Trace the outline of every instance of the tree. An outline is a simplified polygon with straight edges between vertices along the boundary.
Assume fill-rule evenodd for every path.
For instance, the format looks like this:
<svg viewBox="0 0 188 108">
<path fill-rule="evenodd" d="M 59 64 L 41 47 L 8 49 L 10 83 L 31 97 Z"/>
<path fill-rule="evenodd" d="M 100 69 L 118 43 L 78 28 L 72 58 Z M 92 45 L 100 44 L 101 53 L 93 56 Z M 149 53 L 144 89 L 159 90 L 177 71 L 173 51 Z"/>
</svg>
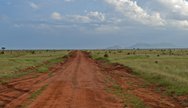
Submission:
<svg viewBox="0 0 188 108">
<path fill-rule="evenodd" d="M 5 47 L 1 47 L 2 51 L 1 50 L 1 54 L 4 54 L 4 50 L 7 49 Z"/>
</svg>

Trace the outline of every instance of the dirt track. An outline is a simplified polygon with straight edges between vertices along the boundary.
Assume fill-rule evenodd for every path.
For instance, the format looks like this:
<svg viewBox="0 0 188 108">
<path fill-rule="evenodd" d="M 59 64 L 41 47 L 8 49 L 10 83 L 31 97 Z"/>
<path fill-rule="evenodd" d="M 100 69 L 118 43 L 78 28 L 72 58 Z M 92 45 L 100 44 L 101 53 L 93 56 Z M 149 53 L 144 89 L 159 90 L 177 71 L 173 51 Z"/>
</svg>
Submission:
<svg viewBox="0 0 188 108">
<path fill-rule="evenodd" d="M 102 64 L 97 64 L 94 60 L 90 59 L 86 53 L 80 51 L 76 51 L 72 53 L 72 57 L 68 59 L 65 63 L 61 63 L 57 65 L 51 69 L 51 75 L 48 73 L 36 75 L 30 75 L 17 79 L 13 80 L 9 83 L 1 86 L 0 89 L 0 107 L 11 108 L 18 108 L 22 107 L 35 108 L 124 108 L 125 104 L 122 99 L 111 93 L 109 93 L 105 90 L 109 85 L 104 81 L 108 76 L 113 78 L 122 88 L 131 90 L 128 92 L 139 97 L 147 106 L 159 108 L 183 108 L 178 103 L 171 98 L 164 96 L 159 93 L 154 92 L 151 88 L 143 87 L 138 86 L 142 83 L 142 79 L 137 78 L 128 73 L 126 69 L 118 68 L 118 66 L 111 66 L 103 68 Z M 46 87 L 42 93 L 38 95 L 36 99 L 30 99 L 30 96 L 39 89 L 45 86 Z M 132 106 L 127 105 L 128 108 Z M 129 82 L 131 85 L 126 84 Z"/>
</svg>

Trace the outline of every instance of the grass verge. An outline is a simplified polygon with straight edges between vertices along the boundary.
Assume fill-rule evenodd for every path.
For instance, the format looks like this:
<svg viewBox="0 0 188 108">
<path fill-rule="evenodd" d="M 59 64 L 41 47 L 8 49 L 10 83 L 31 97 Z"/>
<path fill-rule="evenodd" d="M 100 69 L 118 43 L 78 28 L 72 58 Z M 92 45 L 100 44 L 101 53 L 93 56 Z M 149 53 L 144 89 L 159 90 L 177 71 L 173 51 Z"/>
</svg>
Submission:
<svg viewBox="0 0 188 108">
<path fill-rule="evenodd" d="M 29 73 L 28 71 L 32 71 L 27 69 L 29 67 L 37 67 L 42 64 L 46 61 L 50 62 L 50 64 L 57 63 L 55 62 L 59 61 L 63 59 L 57 59 L 55 58 L 60 58 L 68 54 L 69 51 L 63 50 L 28 50 L 17 50 L 13 51 L 9 50 L 11 51 L 5 51 L 5 54 L 0 54 L 0 80 L 5 78 L 13 78 L 19 76 L 21 76 L 28 72 Z M 41 68 L 43 69 L 40 69 L 38 70 L 43 72 L 43 71 L 47 69 Z M 36 53 L 33 53 L 34 52 Z"/>
<path fill-rule="evenodd" d="M 119 97 L 123 100 L 124 104 L 124 107 L 127 108 L 125 107 L 140 108 L 148 108 L 140 98 L 130 93 L 129 92 L 129 91 L 124 89 L 114 80 L 110 77 L 108 77 L 105 82 L 107 83 L 107 85 L 110 83 L 111 86 L 110 87 L 109 85 L 106 89 L 107 92 L 115 95 Z"/>
<path fill-rule="evenodd" d="M 120 50 L 122 51 L 116 50 L 112 50 L 106 51 L 102 50 L 96 51 L 91 51 L 92 53 L 92 57 L 95 59 L 99 58 L 101 59 L 105 59 L 107 62 L 112 63 L 119 63 L 129 67 L 134 70 L 133 71 L 133 75 L 134 74 L 144 79 L 149 82 L 158 86 L 158 91 L 162 91 L 169 95 L 173 95 L 178 96 L 187 95 L 188 93 L 188 58 L 187 54 L 188 50 L 184 49 L 177 49 L 172 50 L 172 49 L 151 50 L 138 50 L 134 49 L 136 50 Z M 104 54 L 108 54 L 108 57 L 104 58 Z"/>
<path fill-rule="evenodd" d="M 57 58 L 51 59 L 43 63 L 38 65 L 39 66 L 32 67 L 34 68 L 24 69 L 22 70 L 9 73 L 0 74 L 0 82 L 1 84 L 5 84 L 7 83 L 12 79 L 19 78 L 24 76 L 35 72 L 40 73 L 42 73 L 49 72 L 49 68 L 58 63 L 63 61 L 65 59 L 61 57 L 59 57 Z"/>
<path fill-rule="evenodd" d="M 43 86 L 34 92 L 33 92 L 29 98 L 31 100 L 33 100 L 37 98 L 48 86 L 48 84 L 47 84 Z"/>
<path fill-rule="evenodd" d="M 28 100 L 24 102 L 24 103 L 19 106 L 19 108 L 27 108 L 29 104 L 31 104 L 33 100 L 34 100 L 45 90 L 48 86 L 48 84 L 47 84 L 43 86 L 31 94 L 29 98 L 28 96 Z"/>
</svg>

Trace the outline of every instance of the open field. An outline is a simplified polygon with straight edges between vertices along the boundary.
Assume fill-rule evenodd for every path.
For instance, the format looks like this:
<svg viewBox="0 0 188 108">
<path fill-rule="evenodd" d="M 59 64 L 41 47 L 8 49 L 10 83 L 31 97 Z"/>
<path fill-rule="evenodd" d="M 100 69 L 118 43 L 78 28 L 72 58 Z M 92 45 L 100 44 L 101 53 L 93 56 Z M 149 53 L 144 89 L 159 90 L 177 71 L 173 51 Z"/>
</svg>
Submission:
<svg viewBox="0 0 188 108">
<path fill-rule="evenodd" d="M 159 86 L 158 90 L 164 90 L 165 87 L 166 94 L 167 93 L 171 95 L 188 95 L 188 50 L 184 49 L 174 49 L 150 50 L 138 50 L 134 49 L 136 50 L 112 50 L 100 51 L 102 50 L 91 51 L 93 56 L 93 58 L 107 60 L 112 63 L 119 63 L 129 67 L 133 69 L 134 74 L 135 74 L 147 80 L 148 81 L 158 85 Z M 107 56 L 109 57 L 104 57 L 105 54 L 109 55 Z"/>
<path fill-rule="evenodd" d="M 17 50 L 13 51 L 5 51 L 5 54 L 0 54 L 0 77 L 1 79 L 6 78 L 16 77 L 22 75 L 23 75 L 29 71 L 31 71 L 26 69 L 27 68 L 33 68 L 39 65 L 41 65 L 45 62 L 50 62 L 57 61 L 58 63 L 58 58 L 62 57 L 67 54 L 68 54 L 68 51 L 49 50 L 48 50 Z M 47 70 L 46 67 L 41 68 L 37 69 L 42 72 L 43 71 Z M 19 72 L 22 71 L 22 73 Z"/>
</svg>

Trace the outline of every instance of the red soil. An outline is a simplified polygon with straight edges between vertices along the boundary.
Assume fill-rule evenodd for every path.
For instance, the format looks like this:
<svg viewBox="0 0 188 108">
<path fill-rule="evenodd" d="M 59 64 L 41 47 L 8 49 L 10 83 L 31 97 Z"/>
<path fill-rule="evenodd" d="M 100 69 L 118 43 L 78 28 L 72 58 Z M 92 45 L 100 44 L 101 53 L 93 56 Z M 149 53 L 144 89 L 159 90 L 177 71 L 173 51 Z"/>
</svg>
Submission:
<svg viewBox="0 0 188 108">
<path fill-rule="evenodd" d="M 124 108 L 124 104 L 122 100 L 118 97 L 113 94 L 106 92 L 107 85 L 105 81 L 107 76 L 111 76 L 115 80 L 125 89 L 129 89 L 129 92 L 137 96 L 147 105 L 151 107 L 160 108 L 181 108 L 183 107 L 171 98 L 156 92 L 151 88 L 145 87 L 141 87 L 142 83 L 143 83 L 142 79 L 136 77 L 130 74 L 128 70 L 120 68 L 122 66 L 110 66 L 106 68 L 102 65 L 97 63 L 93 60 L 89 58 L 88 54 L 80 51 L 75 51 L 69 59 L 64 63 L 60 63 L 51 69 L 52 75 L 49 75 L 49 73 L 39 74 L 34 74 L 28 75 L 24 77 L 12 80 L 7 84 L 0 86 L 0 107 L 11 108 L 19 108 L 25 106 L 29 108 Z M 42 93 L 38 95 L 36 99 L 30 99 L 31 94 L 45 85 L 47 85 L 46 89 Z"/>
</svg>

